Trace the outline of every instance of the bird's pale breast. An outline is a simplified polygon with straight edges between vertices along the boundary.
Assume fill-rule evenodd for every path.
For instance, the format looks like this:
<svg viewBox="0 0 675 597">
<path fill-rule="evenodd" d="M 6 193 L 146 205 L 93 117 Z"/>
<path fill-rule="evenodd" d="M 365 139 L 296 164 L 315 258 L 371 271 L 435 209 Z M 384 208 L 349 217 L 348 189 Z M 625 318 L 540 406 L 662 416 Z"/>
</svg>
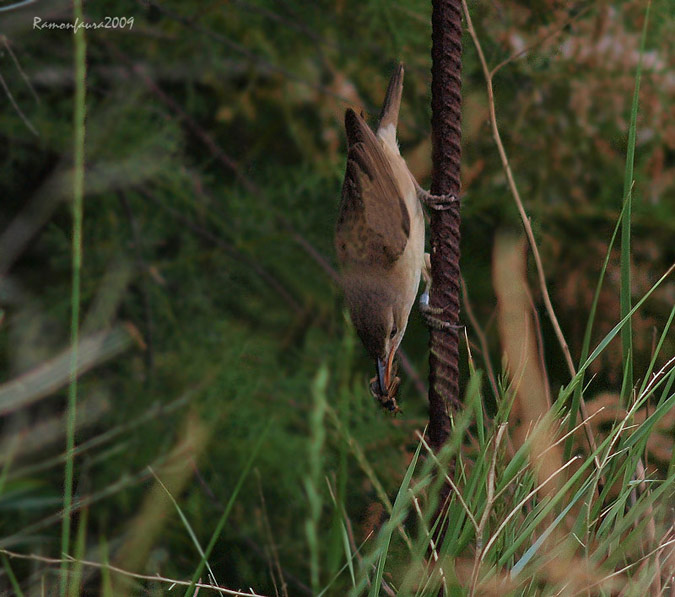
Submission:
<svg viewBox="0 0 675 597">
<path fill-rule="evenodd" d="M 415 300 L 418 291 L 421 272 L 424 262 L 425 225 L 423 213 L 416 191 L 405 162 L 398 152 L 394 153 L 387 143 L 382 143 L 385 154 L 392 164 L 392 169 L 396 176 L 396 182 L 399 187 L 410 218 L 410 231 L 407 244 L 404 251 L 396 263 L 390 274 L 397 286 L 405 293 L 405 297 L 401 297 L 409 313 Z"/>
</svg>

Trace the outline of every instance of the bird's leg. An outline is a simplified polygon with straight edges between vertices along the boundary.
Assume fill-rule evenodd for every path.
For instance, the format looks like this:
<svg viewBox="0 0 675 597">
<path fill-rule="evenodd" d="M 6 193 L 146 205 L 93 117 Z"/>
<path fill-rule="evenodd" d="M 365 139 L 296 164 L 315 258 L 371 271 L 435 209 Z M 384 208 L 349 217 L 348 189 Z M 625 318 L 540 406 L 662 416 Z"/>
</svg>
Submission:
<svg viewBox="0 0 675 597">
<path fill-rule="evenodd" d="M 431 309 L 429 304 L 430 300 L 430 291 L 432 279 L 431 274 L 430 253 L 424 253 L 424 262 L 421 273 L 425 284 L 425 288 L 419 300 L 420 311 L 427 308 Z"/>
<path fill-rule="evenodd" d="M 436 317 L 443 312 L 443 308 L 432 307 L 430 304 L 430 291 L 432 280 L 431 273 L 430 254 L 425 252 L 424 259 L 424 265 L 422 269 L 422 274 L 425 284 L 425 288 L 419 300 L 419 308 L 423 318 L 429 327 L 443 331 L 456 330 L 461 329 L 465 326 L 451 324 Z"/>
<path fill-rule="evenodd" d="M 457 196 L 453 194 L 441 195 L 434 195 L 422 188 L 411 173 L 411 177 L 415 187 L 417 197 L 423 204 L 432 209 L 440 211 L 449 209 L 452 203 L 458 201 Z"/>
</svg>

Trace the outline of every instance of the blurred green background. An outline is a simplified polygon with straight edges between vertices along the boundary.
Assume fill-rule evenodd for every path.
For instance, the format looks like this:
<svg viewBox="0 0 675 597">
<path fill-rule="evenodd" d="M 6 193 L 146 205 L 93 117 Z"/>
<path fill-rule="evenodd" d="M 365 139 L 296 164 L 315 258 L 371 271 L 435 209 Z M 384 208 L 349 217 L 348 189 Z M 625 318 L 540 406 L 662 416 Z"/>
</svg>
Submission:
<svg viewBox="0 0 675 597">
<path fill-rule="evenodd" d="M 143 573 L 188 578 L 200 560 L 183 525 L 147 470 L 149 465 L 166 481 L 201 541 L 206 543 L 259 437 L 264 441 L 209 563 L 223 584 L 273 594 L 274 545 L 293 594 L 306 594 L 309 580 L 305 523 L 309 506 L 305 482 L 313 453 L 329 483 L 319 486 L 322 572 L 328 581 L 343 564 L 328 484 L 338 493 L 353 524 L 357 545 L 378 525 L 384 512 L 365 461 L 388 493 L 399 486 L 415 437 L 426 423 L 427 330 L 415 312 L 402 346 L 413 370 L 402 375 L 402 416 L 391 418 L 376 405 L 366 389 L 372 366 L 346 320 L 334 275 L 332 236 L 345 160 L 342 119 L 346 107 L 358 106 L 375 119 L 393 66 L 401 59 L 407 66 L 399 137 L 402 151 L 423 187 L 430 180 L 430 4 L 426 2 L 246 0 L 203 2 L 86 2 L 87 20 L 98 23 L 109 17 L 133 18 L 133 26 L 87 30 L 86 194 L 84 211 L 82 336 L 101 340 L 90 347 L 91 367 L 80 379 L 75 490 L 87 559 L 111 559 Z M 68 349 L 70 308 L 72 123 L 74 83 L 72 31 L 34 28 L 34 17 L 56 23 L 72 21 L 69 2 L 41 2 L 0 14 L 0 98 L 0 357 L 2 428 L 1 546 L 47 556 L 58 556 L 63 475 L 65 375 L 53 359 Z M 541 249 L 551 296 L 576 360 L 597 277 L 621 204 L 630 108 L 645 2 L 470 2 L 469 4 L 490 67 L 531 48 L 502 67 L 495 78 L 497 118 L 507 152 Z M 653 1 L 641 86 L 633 210 L 634 297 L 641 297 L 675 259 L 675 12 L 669 0 Z M 473 326 L 467 327 L 477 368 L 484 369 L 486 357 L 501 371 L 490 268 L 494 233 L 521 227 L 489 129 L 485 83 L 471 39 L 464 36 L 462 270 L 473 310 L 488 339 L 490 355 L 481 353 Z M 636 371 L 649 361 L 657 323 L 664 322 L 675 300 L 675 285 L 664 284 L 634 318 Z M 619 257 L 611 259 L 594 338 L 597 342 L 619 320 Z M 318 456 L 311 436 L 312 384 L 322 366 L 328 371 L 326 439 Z M 615 391 L 621 382 L 620 344 L 616 343 L 594 365 L 590 396 Z M 553 391 L 568 380 L 565 365 L 533 282 Z M 46 573 L 20 562 L 16 569 L 33 585 Z M 83 585 L 96 595 L 101 578 L 88 569 Z M 462 346 L 462 376 L 467 379 L 467 350 Z M 675 353 L 672 333 L 661 353 Z"/>
</svg>

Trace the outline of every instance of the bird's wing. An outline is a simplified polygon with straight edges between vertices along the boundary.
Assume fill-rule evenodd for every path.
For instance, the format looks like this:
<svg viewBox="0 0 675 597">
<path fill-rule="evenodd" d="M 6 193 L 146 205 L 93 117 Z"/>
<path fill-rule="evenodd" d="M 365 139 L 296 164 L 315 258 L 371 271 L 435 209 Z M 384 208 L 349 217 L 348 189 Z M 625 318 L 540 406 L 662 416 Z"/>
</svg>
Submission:
<svg viewBox="0 0 675 597">
<path fill-rule="evenodd" d="M 336 231 L 336 247 L 339 260 L 344 265 L 371 265 L 390 268 L 403 252 L 408 240 L 410 229 L 410 217 L 390 164 L 379 142 L 364 120 L 352 110 L 347 110 L 345 124 L 349 146 L 346 171 Z"/>
</svg>

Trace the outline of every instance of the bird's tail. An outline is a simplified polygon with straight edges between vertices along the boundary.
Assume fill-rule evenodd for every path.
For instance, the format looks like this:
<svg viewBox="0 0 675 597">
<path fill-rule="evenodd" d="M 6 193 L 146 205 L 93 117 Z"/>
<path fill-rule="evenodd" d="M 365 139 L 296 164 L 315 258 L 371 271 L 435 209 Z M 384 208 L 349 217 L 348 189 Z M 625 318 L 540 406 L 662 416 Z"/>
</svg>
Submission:
<svg viewBox="0 0 675 597">
<path fill-rule="evenodd" d="M 398 120 L 401 101 L 404 73 L 404 64 L 400 62 L 390 80 L 381 112 L 378 129 L 378 134 L 384 131 L 388 126 L 393 125 L 391 129 L 395 136 Z"/>
</svg>

